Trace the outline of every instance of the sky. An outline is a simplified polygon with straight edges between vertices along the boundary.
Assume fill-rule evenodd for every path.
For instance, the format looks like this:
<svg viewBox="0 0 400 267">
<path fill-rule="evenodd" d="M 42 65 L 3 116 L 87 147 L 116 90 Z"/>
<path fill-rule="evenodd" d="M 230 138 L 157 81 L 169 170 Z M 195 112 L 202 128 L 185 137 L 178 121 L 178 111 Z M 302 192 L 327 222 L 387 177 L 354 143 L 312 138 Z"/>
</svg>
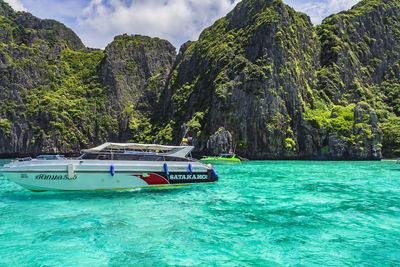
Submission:
<svg viewBox="0 0 400 267">
<path fill-rule="evenodd" d="M 5 0 L 16 10 L 29 12 L 42 19 L 54 19 L 63 23 L 78 35 L 86 46 L 94 48 L 104 48 L 113 40 L 114 36 L 125 33 L 130 34 L 140 34 L 169 40 L 178 50 L 181 44 L 189 40 L 196 40 L 203 29 L 211 25 L 219 18 L 224 16 L 235 7 L 240 0 Z M 360 0 L 282 0 L 287 4 L 299 11 L 308 14 L 315 25 L 321 23 L 322 19 L 330 15 L 350 8 Z"/>
</svg>

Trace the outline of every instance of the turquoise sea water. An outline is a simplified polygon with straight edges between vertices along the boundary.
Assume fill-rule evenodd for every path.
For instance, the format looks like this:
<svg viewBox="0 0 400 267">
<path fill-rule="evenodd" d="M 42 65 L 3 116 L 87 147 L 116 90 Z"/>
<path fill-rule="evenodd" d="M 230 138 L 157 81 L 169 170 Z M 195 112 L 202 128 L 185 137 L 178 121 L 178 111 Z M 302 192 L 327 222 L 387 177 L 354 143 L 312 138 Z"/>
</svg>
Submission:
<svg viewBox="0 0 400 267">
<path fill-rule="evenodd" d="M 68 193 L 56 192 L 32 193 L 7 180 L 0 178 L 0 265 L 28 265 L 32 266 L 53 265 L 147 265 L 213 265 L 250 266 L 254 265 L 275 266 L 283 265 L 328 266 L 348 265 L 391 266 L 400 265 L 400 168 L 392 162 L 342 162 L 263 161 L 257 162 L 246 162 L 240 166 L 217 166 L 221 181 L 214 185 L 198 185 L 179 189 L 108 192 L 96 192 Z"/>
</svg>

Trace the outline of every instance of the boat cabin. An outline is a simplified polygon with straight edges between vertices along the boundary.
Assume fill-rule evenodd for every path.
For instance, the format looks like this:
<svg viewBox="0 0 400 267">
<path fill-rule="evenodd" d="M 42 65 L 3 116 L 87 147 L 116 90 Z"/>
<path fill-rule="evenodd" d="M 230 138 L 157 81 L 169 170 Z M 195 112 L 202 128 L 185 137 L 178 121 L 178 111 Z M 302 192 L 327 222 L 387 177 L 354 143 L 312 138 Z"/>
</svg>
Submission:
<svg viewBox="0 0 400 267">
<path fill-rule="evenodd" d="M 91 149 L 82 150 L 82 155 L 78 158 L 81 160 L 120 160 L 129 161 L 133 160 L 140 161 L 195 161 L 187 156 L 194 147 L 192 146 L 168 146 L 153 144 L 122 143 L 106 143 Z"/>
<path fill-rule="evenodd" d="M 220 153 L 219 158 L 223 158 L 230 159 L 235 158 L 236 155 L 234 154 L 221 154 Z"/>
</svg>

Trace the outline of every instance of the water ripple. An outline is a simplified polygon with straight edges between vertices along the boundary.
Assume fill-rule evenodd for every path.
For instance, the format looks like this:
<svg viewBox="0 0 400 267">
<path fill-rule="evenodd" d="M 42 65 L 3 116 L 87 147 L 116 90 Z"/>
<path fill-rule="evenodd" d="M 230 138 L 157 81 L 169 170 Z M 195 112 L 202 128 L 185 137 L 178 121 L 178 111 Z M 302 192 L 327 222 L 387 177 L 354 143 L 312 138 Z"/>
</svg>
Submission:
<svg viewBox="0 0 400 267">
<path fill-rule="evenodd" d="M 218 166 L 217 170 L 221 178 L 216 185 L 199 185 L 171 190 L 141 190 L 114 192 L 52 192 L 36 193 L 30 192 L 0 177 L 0 265 L 97 265 L 210 265 L 245 266 L 264 265 L 268 266 L 313 265 L 335 266 L 342 265 L 392 266 L 400 264 L 400 172 L 392 162 L 304 162 L 262 161 L 245 163 L 240 166 Z"/>
</svg>

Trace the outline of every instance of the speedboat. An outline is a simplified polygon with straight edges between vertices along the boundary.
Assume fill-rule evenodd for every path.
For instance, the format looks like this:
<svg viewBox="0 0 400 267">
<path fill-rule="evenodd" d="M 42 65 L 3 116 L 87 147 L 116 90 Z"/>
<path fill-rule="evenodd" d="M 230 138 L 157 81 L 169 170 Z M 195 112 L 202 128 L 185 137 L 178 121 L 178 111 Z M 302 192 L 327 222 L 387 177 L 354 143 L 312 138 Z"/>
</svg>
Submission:
<svg viewBox="0 0 400 267">
<path fill-rule="evenodd" d="M 205 157 L 199 160 L 203 163 L 206 164 L 215 164 L 234 165 L 241 164 L 241 160 L 238 158 L 236 158 L 236 154 L 231 153 L 229 154 L 220 154 L 219 156 L 213 157 Z"/>
<path fill-rule="evenodd" d="M 120 143 L 105 143 L 100 146 L 84 150 L 79 158 L 68 159 L 60 155 L 41 155 L 34 159 L 30 158 L 19 159 L 3 166 L 0 171 L 6 178 L 32 191 L 66 191 L 101 190 L 118 190 L 144 188 L 163 188 L 185 186 L 194 184 L 215 183 L 218 179 L 218 175 L 211 165 L 206 165 L 187 156 L 194 147 L 190 146 L 168 146 L 152 144 Z"/>
</svg>

